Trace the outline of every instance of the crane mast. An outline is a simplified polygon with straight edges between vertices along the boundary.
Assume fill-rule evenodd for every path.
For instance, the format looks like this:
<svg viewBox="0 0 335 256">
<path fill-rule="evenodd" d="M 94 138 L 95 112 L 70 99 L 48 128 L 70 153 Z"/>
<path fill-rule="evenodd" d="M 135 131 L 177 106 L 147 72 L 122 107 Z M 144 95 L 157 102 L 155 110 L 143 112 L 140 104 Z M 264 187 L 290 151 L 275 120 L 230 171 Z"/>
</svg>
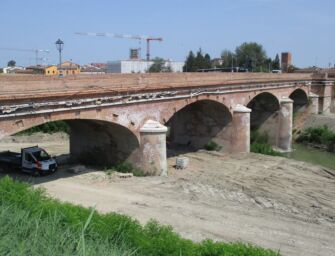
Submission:
<svg viewBox="0 0 335 256">
<path fill-rule="evenodd" d="M 124 39 L 135 39 L 140 41 L 145 40 L 146 42 L 146 48 L 147 52 L 146 53 L 146 58 L 148 62 L 150 59 L 150 42 L 153 41 L 163 41 L 163 38 L 159 37 L 153 37 L 142 35 L 134 35 L 120 34 L 101 32 L 103 33 L 84 32 L 77 32 L 74 34 L 85 36 L 91 36 L 110 37 Z"/>
</svg>

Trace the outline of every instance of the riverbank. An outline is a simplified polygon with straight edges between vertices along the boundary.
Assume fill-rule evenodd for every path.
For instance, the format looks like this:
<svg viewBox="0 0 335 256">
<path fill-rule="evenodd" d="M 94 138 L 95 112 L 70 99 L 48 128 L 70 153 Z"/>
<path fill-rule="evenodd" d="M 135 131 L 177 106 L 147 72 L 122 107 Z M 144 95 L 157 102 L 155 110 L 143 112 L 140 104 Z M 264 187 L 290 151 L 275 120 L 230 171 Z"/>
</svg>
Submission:
<svg viewBox="0 0 335 256">
<path fill-rule="evenodd" d="M 324 150 L 317 149 L 312 147 L 301 144 L 293 144 L 293 151 L 287 154 L 288 158 L 313 164 L 322 166 L 326 168 L 335 169 L 335 154 L 333 153 L 328 152 Z"/>
<path fill-rule="evenodd" d="M 335 230 L 335 203 L 333 199 L 335 192 L 335 177 L 321 167 L 281 157 L 274 157 L 251 153 L 232 155 L 216 152 L 200 151 L 183 155 L 190 158 L 190 166 L 184 170 L 174 170 L 175 159 L 173 157 L 168 160 L 169 177 L 133 177 L 125 179 L 110 175 L 102 170 L 85 167 L 78 173 L 73 173 L 73 166 L 63 166 L 56 174 L 43 177 L 35 178 L 15 172 L 12 177 L 30 182 L 45 189 L 49 195 L 60 200 L 86 206 L 95 206 L 98 211 L 103 213 L 114 212 L 125 214 L 137 219 L 143 224 L 153 218 L 161 223 L 171 225 L 182 237 L 197 241 L 210 238 L 218 241 L 250 243 L 277 251 L 280 250 L 282 255 L 335 255 L 335 246 L 332 241 Z M 54 151 L 58 142 L 63 154 L 68 147 L 66 138 L 62 141 L 58 135 L 43 136 L 44 147 L 49 151 L 48 142 Z M 26 141 L 21 136 L 14 143 L 17 148 Z"/>
</svg>

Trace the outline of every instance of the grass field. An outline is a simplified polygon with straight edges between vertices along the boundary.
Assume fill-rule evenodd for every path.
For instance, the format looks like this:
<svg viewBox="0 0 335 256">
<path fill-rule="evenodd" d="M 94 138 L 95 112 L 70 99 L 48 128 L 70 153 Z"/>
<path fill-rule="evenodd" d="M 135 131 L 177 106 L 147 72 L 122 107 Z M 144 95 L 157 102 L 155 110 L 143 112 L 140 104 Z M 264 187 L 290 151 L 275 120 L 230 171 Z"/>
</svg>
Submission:
<svg viewBox="0 0 335 256">
<path fill-rule="evenodd" d="M 30 185 L 15 181 L 8 177 L 0 179 L 0 255 L 147 255 L 172 255 L 219 256 L 223 255 L 258 256 L 265 256 L 280 255 L 275 252 L 250 245 L 235 243 L 214 242 L 209 240 L 197 243 L 182 238 L 168 226 L 163 226 L 152 220 L 144 226 L 129 217 L 115 213 L 101 214 L 92 209 L 85 208 L 67 203 L 62 203 L 46 196 L 42 190 L 33 189 Z"/>
</svg>

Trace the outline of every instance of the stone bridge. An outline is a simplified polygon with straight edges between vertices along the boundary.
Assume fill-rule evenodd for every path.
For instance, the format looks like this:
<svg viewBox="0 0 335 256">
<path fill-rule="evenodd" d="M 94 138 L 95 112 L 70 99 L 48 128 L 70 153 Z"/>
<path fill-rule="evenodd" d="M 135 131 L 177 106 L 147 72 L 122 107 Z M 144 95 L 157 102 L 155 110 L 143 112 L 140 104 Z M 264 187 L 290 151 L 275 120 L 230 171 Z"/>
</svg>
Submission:
<svg viewBox="0 0 335 256">
<path fill-rule="evenodd" d="M 202 148 L 213 140 L 227 152 L 250 152 L 250 130 L 256 129 L 267 134 L 271 144 L 284 151 L 290 151 L 292 142 L 292 125 L 294 113 L 324 113 L 332 110 L 334 95 L 334 81 L 325 74 L 277 74 L 255 73 L 166 73 L 164 74 L 141 74 L 82 76 L 59 78 L 36 76 L 0 75 L 0 138 L 52 121 L 65 120 L 71 128 L 70 137 L 70 153 L 72 157 L 95 161 L 105 161 L 111 164 L 120 161 L 130 161 L 152 175 L 165 175 L 167 171 L 166 160 L 166 145 L 172 150 L 194 150 Z"/>
</svg>

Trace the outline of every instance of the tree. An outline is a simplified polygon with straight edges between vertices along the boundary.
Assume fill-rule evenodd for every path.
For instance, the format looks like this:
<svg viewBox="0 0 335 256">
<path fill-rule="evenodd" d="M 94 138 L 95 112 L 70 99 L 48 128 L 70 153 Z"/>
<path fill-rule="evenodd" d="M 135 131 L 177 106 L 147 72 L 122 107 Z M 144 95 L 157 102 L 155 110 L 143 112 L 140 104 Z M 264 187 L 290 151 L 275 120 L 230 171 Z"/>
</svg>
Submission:
<svg viewBox="0 0 335 256">
<path fill-rule="evenodd" d="M 208 69 L 212 67 L 211 60 L 211 58 L 209 54 L 203 54 L 202 50 L 200 49 L 199 49 L 195 57 L 194 53 L 191 51 L 190 51 L 188 56 L 186 59 L 183 69 L 184 72 L 196 72 L 200 69 Z"/>
<path fill-rule="evenodd" d="M 262 69 L 264 69 L 266 63 L 267 57 L 265 50 L 264 51 L 263 46 L 254 42 L 247 43 L 245 42 L 236 48 L 235 52 L 238 65 L 238 66 L 247 68 L 251 71 L 262 71 Z"/>
<path fill-rule="evenodd" d="M 153 61 L 153 64 L 149 67 L 148 72 L 151 73 L 168 72 L 172 72 L 171 67 L 169 66 L 165 66 L 165 60 L 161 58 L 156 57 Z"/>
<path fill-rule="evenodd" d="M 280 61 L 279 56 L 277 53 L 276 56 L 272 63 L 272 69 L 276 70 L 280 70 Z"/>
<path fill-rule="evenodd" d="M 231 67 L 233 66 L 237 66 L 235 54 L 232 52 L 228 50 L 224 50 L 221 55 L 221 57 L 223 60 L 223 62 L 222 67 L 225 68 Z"/>
<path fill-rule="evenodd" d="M 183 72 L 196 72 L 195 60 L 195 56 L 192 50 L 191 52 L 190 50 L 189 54 L 186 59 L 185 64 L 183 68 Z"/>
<path fill-rule="evenodd" d="M 16 61 L 14 60 L 10 60 L 7 64 L 8 67 L 12 67 L 16 66 Z"/>
</svg>

